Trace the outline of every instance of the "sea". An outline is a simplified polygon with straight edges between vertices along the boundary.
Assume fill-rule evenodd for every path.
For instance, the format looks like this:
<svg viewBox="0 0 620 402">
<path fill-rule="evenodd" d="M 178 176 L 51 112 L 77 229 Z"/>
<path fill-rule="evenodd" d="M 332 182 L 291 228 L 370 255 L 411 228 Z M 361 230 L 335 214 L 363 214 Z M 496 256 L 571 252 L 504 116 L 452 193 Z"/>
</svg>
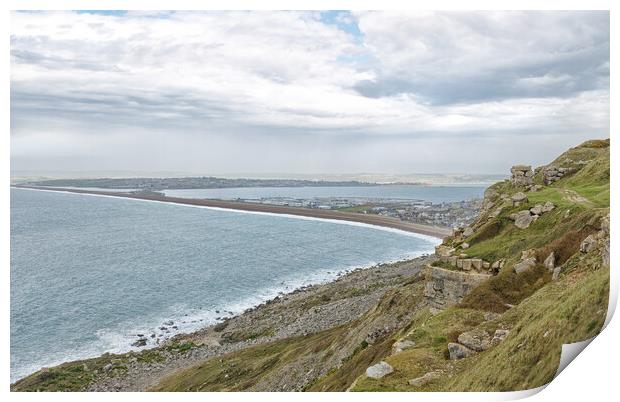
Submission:
<svg viewBox="0 0 620 402">
<path fill-rule="evenodd" d="M 432 252 L 440 240 L 431 237 L 358 223 L 237 211 L 124 198 L 11 188 L 10 267 L 10 376 L 12 382 L 42 368 L 72 360 L 96 356 L 106 352 L 118 353 L 138 348 L 131 346 L 140 333 L 148 337 L 148 348 L 177 333 L 192 331 L 234 315 L 274 297 L 302 286 L 332 281 L 348 270 L 411 258 Z M 454 195 L 440 194 L 441 199 L 457 199 L 471 196 L 468 191 Z M 329 188 L 340 195 L 344 188 Z M 244 193 L 258 190 L 242 189 Z"/>
</svg>

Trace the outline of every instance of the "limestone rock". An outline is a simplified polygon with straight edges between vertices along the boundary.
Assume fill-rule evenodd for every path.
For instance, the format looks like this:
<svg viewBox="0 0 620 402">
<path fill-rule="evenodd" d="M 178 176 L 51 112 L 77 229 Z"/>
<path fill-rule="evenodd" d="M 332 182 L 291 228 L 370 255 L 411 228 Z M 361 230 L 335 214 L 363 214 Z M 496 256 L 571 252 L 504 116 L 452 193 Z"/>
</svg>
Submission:
<svg viewBox="0 0 620 402">
<path fill-rule="evenodd" d="M 386 362 L 382 361 L 379 363 L 369 367 L 366 370 L 366 375 L 371 378 L 378 379 L 383 377 L 393 372 L 393 367 Z"/>
<path fill-rule="evenodd" d="M 480 270 L 482 269 L 482 263 L 483 263 L 482 259 L 476 258 L 472 258 L 471 261 L 471 265 L 473 269 Z"/>
<path fill-rule="evenodd" d="M 514 214 L 514 220 L 515 226 L 516 226 L 521 229 L 525 229 L 529 227 L 532 222 L 534 221 L 534 217 L 531 215 L 529 210 L 524 210 Z"/>
<path fill-rule="evenodd" d="M 402 352 L 402 351 L 412 347 L 415 346 L 415 342 L 408 340 L 401 340 L 403 341 L 399 341 L 395 342 L 392 346 L 392 349 L 393 353 L 398 353 Z"/>
<path fill-rule="evenodd" d="M 513 185 L 522 186 L 527 186 L 532 184 L 532 178 L 534 174 L 530 165 L 516 165 L 511 168 L 511 178 L 510 180 Z"/>
<path fill-rule="evenodd" d="M 555 206 L 552 202 L 548 201 L 542 206 L 541 212 L 544 213 L 551 212 L 554 208 L 555 210 Z"/>
<path fill-rule="evenodd" d="M 473 229 L 470 227 L 466 227 L 463 232 L 463 236 L 466 237 L 472 236 L 474 233 Z"/>
<path fill-rule="evenodd" d="M 415 386 L 419 387 L 424 385 L 431 381 L 440 377 L 440 373 L 438 372 L 429 372 L 422 376 L 408 381 L 409 385 Z"/>
<path fill-rule="evenodd" d="M 464 249 L 466 249 L 470 247 L 469 243 L 465 242 L 461 244 L 461 248 Z"/>
<path fill-rule="evenodd" d="M 536 264 L 536 259 L 533 257 L 524 260 L 514 265 L 514 271 L 518 274 L 529 270 L 535 266 Z"/>
<path fill-rule="evenodd" d="M 536 256 L 536 250 L 534 249 L 526 249 L 528 250 L 523 250 L 521 254 L 521 260 L 524 260 Z"/>
<path fill-rule="evenodd" d="M 458 343 L 448 343 L 449 356 L 451 360 L 456 360 L 468 357 L 476 353 L 474 351 Z"/>
<path fill-rule="evenodd" d="M 472 260 L 470 259 L 466 259 L 462 260 L 462 269 L 466 271 L 470 271 L 472 268 Z"/>
<path fill-rule="evenodd" d="M 506 338 L 510 331 L 509 330 L 501 329 L 497 329 L 494 334 L 493 338 L 491 341 L 491 345 L 496 345 L 501 342 Z"/>
<path fill-rule="evenodd" d="M 448 246 L 443 245 L 439 245 L 435 247 L 435 252 L 437 256 L 441 257 L 445 256 L 449 256 L 455 251 L 454 248 L 452 248 Z"/>
<path fill-rule="evenodd" d="M 553 271 L 555 267 L 555 253 L 552 251 L 544 261 L 544 265 L 549 271 Z"/>
<path fill-rule="evenodd" d="M 590 235 L 584 239 L 580 246 L 580 251 L 583 253 L 588 253 L 592 251 L 596 248 L 597 242 L 594 236 Z"/>
<path fill-rule="evenodd" d="M 543 206 L 540 204 L 536 204 L 535 206 L 530 209 L 530 213 L 534 215 L 541 215 L 543 212 Z"/>
<path fill-rule="evenodd" d="M 528 199 L 525 193 L 521 192 L 517 192 L 511 197 L 512 203 L 513 201 L 513 206 L 518 206 L 528 201 Z"/>
<path fill-rule="evenodd" d="M 491 337 L 485 330 L 481 329 L 475 329 L 463 333 L 458 336 L 458 342 L 466 347 L 470 349 L 478 352 L 483 351 L 487 349 L 491 346 Z"/>
<path fill-rule="evenodd" d="M 561 272 L 561 267 L 555 267 L 553 271 L 552 280 L 554 280 L 554 281 L 558 279 Z"/>
</svg>

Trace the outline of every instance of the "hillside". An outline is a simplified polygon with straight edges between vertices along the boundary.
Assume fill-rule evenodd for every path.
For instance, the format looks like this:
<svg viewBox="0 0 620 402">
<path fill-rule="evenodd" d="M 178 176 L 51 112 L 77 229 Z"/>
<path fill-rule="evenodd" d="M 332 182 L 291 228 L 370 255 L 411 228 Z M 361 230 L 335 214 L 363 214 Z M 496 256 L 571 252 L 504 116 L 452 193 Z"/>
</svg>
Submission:
<svg viewBox="0 0 620 402">
<path fill-rule="evenodd" d="M 609 140 L 589 141 L 567 151 L 548 165 L 532 170 L 527 166 L 514 166 L 512 179 L 494 184 L 486 190 L 483 210 L 472 226 L 458 229 L 437 248 L 437 258 L 420 261 L 428 265 L 424 271 L 403 268 L 402 264 L 380 266 L 367 274 L 368 282 L 361 286 L 359 279 L 349 279 L 349 287 L 325 288 L 318 293 L 299 295 L 299 314 L 318 314 L 368 292 L 376 292 L 376 299 L 366 311 L 328 328 L 321 328 L 294 336 L 278 337 L 272 327 L 260 329 L 260 320 L 250 317 L 235 328 L 245 328 L 244 340 L 258 338 L 257 342 L 185 363 L 152 379 L 144 389 L 170 391 L 299 390 L 320 391 L 507 391 L 534 388 L 549 382 L 557 371 L 562 344 L 584 340 L 596 335 L 605 321 L 609 288 Z M 14 384 L 11 390 L 79 390 L 96 389 L 96 384 L 124 377 L 130 362 L 166 359 L 169 353 L 190 353 L 208 348 L 207 337 L 193 335 L 159 349 L 128 355 L 108 355 L 40 371 Z M 271 317 L 284 317 L 277 303 L 266 306 Z M 258 333 L 247 334 L 248 328 L 256 328 Z M 475 276 L 474 282 L 463 279 Z"/>
</svg>

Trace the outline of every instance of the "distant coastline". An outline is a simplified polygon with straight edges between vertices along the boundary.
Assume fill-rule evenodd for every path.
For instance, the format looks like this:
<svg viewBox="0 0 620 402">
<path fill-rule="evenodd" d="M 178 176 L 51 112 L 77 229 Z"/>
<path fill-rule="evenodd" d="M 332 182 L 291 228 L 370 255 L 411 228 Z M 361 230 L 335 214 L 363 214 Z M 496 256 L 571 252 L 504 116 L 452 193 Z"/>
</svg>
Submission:
<svg viewBox="0 0 620 402">
<path fill-rule="evenodd" d="M 19 185 L 13 185 L 12 188 L 28 189 L 107 196 L 164 202 L 235 210 L 251 212 L 258 212 L 307 217 L 351 222 L 355 222 L 384 227 L 430 236 L 442 239 L 452 233 L 450 228 L 407 222 L 394 218 L 377 215 L 363 214 L 359 213 L 284 206 L 266 204 L 210 199 L 195 199 L 166 196 L 158 193 L 130 193 L 114 191 L 102 191 L 55 187 Z"/>
</svg>

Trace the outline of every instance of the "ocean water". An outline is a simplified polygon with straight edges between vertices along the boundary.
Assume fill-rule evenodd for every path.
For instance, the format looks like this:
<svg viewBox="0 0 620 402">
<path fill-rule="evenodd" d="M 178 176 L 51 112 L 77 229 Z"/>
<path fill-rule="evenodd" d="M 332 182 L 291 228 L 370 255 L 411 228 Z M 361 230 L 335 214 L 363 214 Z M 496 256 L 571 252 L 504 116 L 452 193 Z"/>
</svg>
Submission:
<svg viewBox="0 0 620 402">
<path fill-rule="evenodd" d="M 11 382 L 43 367 L 109 352 L 129 351 L 138 334 L 155 334 L 156 338 L 149 338 L 149 346 L 153 346 L 155 339 L 193 330 L 214 322 L 220 317 L 238 313 L 277 295 L 303 285 L 331 280 L 342 270 L 412 257 L 431 252 L 439 240 L 433 238 L 359 224 L 337 223 L 312 219 L 218 210 L 174 204 L 75 194 L 17 189 L 11 189 L 11 363 Z M 158 328 L 170 319 L 179 328 L 168 333 Z"/>
<path fill-rule="evenodd" d="M 435 203 L 446 202 L 451 202 L 481 198 L 487 185 L 457 186 L 397 185 L 380 185 L 378 186 L 327 187 L 263 187 L 241 188 L 199 189 L 163 190 L 165 194 L 169 196 L 188 198 L 205 198 L 231 200 L 239 198 L 244 199 L 256 199 L 276 197 L 288 197 L 302 199 L 337 197 L 350 198 L 384 198 L 410 200 L 423 200 Z"/>
</svg>

